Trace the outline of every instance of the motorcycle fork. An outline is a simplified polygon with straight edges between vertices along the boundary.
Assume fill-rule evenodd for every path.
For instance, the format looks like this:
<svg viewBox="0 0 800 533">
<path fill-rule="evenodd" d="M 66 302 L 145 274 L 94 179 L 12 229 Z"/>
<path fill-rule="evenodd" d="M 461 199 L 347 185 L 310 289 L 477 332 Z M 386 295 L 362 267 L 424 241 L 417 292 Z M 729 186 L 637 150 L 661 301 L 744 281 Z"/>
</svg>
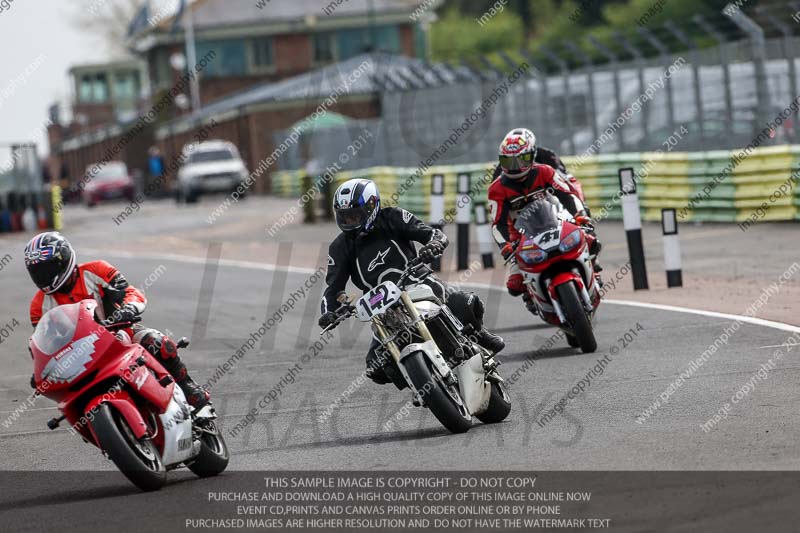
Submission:
<svg viewBox="0 0 800 533">
<path fill-rule="evenodd" d="M 407 292 L 403 291 L 401 294 L 401 298 L 408 312 L 415 324 L 420 335 L 424 341 L 432 341 L 434 340 L 427 326 L 421 317 L 413 302 Z"/>
<path fill-rule="evenodd" d="M 384 326 L 378 317 L 374 317 L 372 322 L 373 324 L 373 330 L 377 337 L 390 353 L 395 362 L 399 365 L 401 356 L 400 351 L 395 341 L 385 342 L 390 337 Z"/>
</svg>

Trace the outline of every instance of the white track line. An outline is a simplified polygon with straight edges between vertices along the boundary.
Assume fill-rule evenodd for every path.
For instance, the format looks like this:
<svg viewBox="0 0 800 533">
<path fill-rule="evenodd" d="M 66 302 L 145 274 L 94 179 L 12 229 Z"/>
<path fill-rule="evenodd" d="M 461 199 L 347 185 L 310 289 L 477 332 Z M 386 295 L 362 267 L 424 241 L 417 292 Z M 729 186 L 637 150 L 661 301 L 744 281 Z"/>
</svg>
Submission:
<svg viewBox="0 0 800 533">
<path fill-rule="evenodd" d="M 636 307 L 643 307 L 653 309 L 693 314 L 735 321 L 737 320 L 742 322 L 796 333 L 800 333 L 800 327 L 774 321 L 741 315 L 729 314 L 668 305 L 638 302 L 627 300 L 603 300 L 608 303 L 618 305 L 624 305 Z"/>
<path fill-rule="evenodd" d="M 698 315 L 729 320 L 738 320 L 745 323 L 796 333 L 800 333 L 800 327 L 774 321 L 741 315 L 715 312 L 685 307 L 625 300 L 603 299 L 606 303 L 614 305 L 621 305 Z M 143 254 L 130 252 L 87 250 L 89 254 L 114 256 L 124 258 L 172 261 L 193 264 L 207 264 L 206 258 L 173 254 Z M 282 271 L 301 274 L 311 274 L 318 271 L 314 269 L 288 266 L 279 266 L 274 264 L 257 262 L 220 259 L 217 263 L 222 266 L 267 271 Z M 448 284 L 466 287 L 488 289 L 500 289 L 502 288 L 482 283 L 459 283 L 455 280 L 449 280 Z"/>
</svg>

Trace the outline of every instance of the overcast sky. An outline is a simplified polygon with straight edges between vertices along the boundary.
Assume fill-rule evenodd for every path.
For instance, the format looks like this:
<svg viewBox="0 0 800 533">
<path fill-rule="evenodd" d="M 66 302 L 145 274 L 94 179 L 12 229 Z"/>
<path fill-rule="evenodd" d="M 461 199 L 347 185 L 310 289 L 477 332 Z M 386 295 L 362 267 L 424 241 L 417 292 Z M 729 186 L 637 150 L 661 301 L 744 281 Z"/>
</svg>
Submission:
<svg viewBox="0 0 800 533">
<path fill-rule="evenodd" d="M 75 12 L 83 7 L 87 9 L 106 0 L 14 0 L 5 8 L 7 0 L 0 0 L 0 138 L 0 144 L 32 140 L 38 143 L 40 154 L 48 151 L 45 134 L 41 131 L 48 117 L 47 111 L 50 104 L 56 101 L 62 102 L 62 118 L 65 114 L 63 108 L 69 101 L 70 91 L 67 71 L 72 65 L 99 62 L 110 59 L 111 55 L 100 39 L 74 26 Z M 161 5 L 162 0 L 150 2 L 154 9 Z M 0 159 L 4 158 L 6 150 L 0 150 Z"/>
<path fill-rule="evenodd" d="M 67 71 L 72 64 L 106 60 L 108 56 L 96 41 L 74 27 L 71 21 L 72 6 L 83 3 L 90 6 L 90 1 L 76 0 L 15 0 L 0 13 L 0 42 L 1 52 L 0 75 L 0 143 L 33 140 L 40 144 L 39 153 L 47 151 L 45 134 L 40 130 L 47 119 L 47 108 L 52 102 L 66 100 L 69 94 Z M 5 4 L 0 0 L 0 9 Z"/>
</svg>

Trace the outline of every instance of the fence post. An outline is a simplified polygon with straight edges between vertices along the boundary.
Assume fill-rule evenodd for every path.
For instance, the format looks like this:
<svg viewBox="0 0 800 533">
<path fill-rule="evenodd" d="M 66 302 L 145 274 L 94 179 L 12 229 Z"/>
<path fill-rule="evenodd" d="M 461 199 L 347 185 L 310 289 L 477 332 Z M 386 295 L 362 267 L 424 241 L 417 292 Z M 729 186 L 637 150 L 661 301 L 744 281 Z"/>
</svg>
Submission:
<svg viewBox="0 0 800 533">
<path fill-rule="evenodd" d="M 619 172 L 619 180 L 622 197 L 623 224 L 625 230 L 633 276 L 634 290 L 645 290 L 649 288 L 648 283 L 641 229 L 641 220 L 634 168 L 621 168 Z"/>
<path fill-rule="evenodd" d="M 430 225 L 436 229 L 443 230 L 444 216 L 445 212 L 444 183 L 444 175 L 440 174 L 433 174 L 431 181 L 430 204 Z M 435 272 L 441 272 L 441 258 L 438 258 L 431 262 L 431 266 Z"/>
<path fill-rule="evenodd" d="M 471 199 L 469 195 L 471 184 L 470 174 L 461 172 L 458 176 L 458 194 L 456 208 L 456 215 L 455 219 L 457 226 L 457 270 L 461 271 L 468 269 L 469 256 L 470 234 L 471 210 Z"/>
<path fill-rule="evenodd" d="M 669 209 L 662 209 L 661 217 L 662 221 L 663 246 L 664 252 L 664 261 L 667 278 L 667 286 L 671 288 L 674 287 L 682 287 L 682 274 L 680 244 L 678 238 L 678 228 L 676 215 L 676 211 L 673 207 Z"/>
<path fill-rule="evenodd" d="M 482 257 L 483 266 L 485 269 L 494 268 L 493 249 L 494 244 L 485 204 L 475 204 L 475 219 L 477 235 L 479 245 L 479 249 Z"/>
<path fill-rule="evenodd" d="M 742 30 L 751 37 L 753 61 L 756 75 L 756 92 L 758 103 L 758 118 L 757 123 L 762 126 L 770 121 L 769 112 L 769 89 L 767 81 L 766 65 L 767 57 L 765 37 L 764 30 L 754 21 L 743 12 L 739 7 L 729 3 L 723 10 L 724 14 Z"/>
</svg>

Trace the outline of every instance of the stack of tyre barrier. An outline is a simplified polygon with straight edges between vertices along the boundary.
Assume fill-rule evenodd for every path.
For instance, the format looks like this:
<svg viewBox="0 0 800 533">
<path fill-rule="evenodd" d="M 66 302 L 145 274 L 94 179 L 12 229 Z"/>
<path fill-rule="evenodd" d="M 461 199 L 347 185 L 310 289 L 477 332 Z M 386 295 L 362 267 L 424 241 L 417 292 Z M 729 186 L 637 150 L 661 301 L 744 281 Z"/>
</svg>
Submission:
<svg viewBox="0 0 800 533">
<path fill-rule="evenodd" d="M 52 187 L 54 189 L 39 193 L 26 192 L 22 193 L 13 191 L 0 195 L 0 233 L 5 233 L 51 229 L 61 229 L 61 219 L 58 207 L 61 203 L 60 187 Z"/>
<path fill-rule="evenodd" d="M 775 221 L 800 220 L 800 187 L 795 186 L 800 179 L 800 144 L 753 149 L 748 155 L 744 150 L 728 151 L 603 154 L 591 157 L 563 157 L 565 164 L 582 183 L 585 196 L 594 216 L 604 212 L 603 218 L 621 219 L 618 172 L 620 168 L 633 167 L 637 176 L 637 186 L 644 220 L 659 222 L 662 208 L 676 208 L 680 221 L 733 222 L 753 220 L 754 212 L 760 208 L 758 220 Z M 366 177 L 376 181 L 384 205 L 401 205 L 427 221 L 432 175 L 441 174 L 445 179 L 445 214 L 454 213 L 457 196 L 457 176 L 463 173 L 471 175 L 473 198 L 476 203 L 484 202 L 494 162 L 467 165 L 440 166 L 427 169 L 419 178 L 417 168 L 377 167 L 339 173 L 334 180 L 336 185 L 352 177 Z M 274 194 L 285 197 L 300 197 L 301 171 L 281 171 L 272 175 Z"/>
</svg>

